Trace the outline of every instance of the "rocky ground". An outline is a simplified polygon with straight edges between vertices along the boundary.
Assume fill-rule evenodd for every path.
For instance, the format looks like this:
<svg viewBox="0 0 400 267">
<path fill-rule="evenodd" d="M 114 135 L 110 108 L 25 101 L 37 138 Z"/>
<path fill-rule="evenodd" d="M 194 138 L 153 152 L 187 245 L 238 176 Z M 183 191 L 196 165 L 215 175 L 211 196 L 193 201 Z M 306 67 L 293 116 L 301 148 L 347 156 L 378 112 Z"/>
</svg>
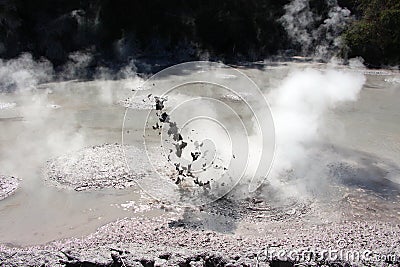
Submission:
<svg viewBox="0 0 400 267">
<path fill-rule="evenodd" d="M 19 185 L 19 183 L 18 179 L 12 176 L 6 176 L 0 175 L 0 200 L 4 199 L 14 193 L 17 189 Z"/>
<path fill-rule="evenodd" d="M 332 176 L 336 177 L 335 192 L 336 196 L 327 201 L 320 201 L 316 198 L 287 197 L 269 185 L 262 186 L 252 197 L 237 198 L 238 192 L 233 191 L 226 197 L 210 204 L 197 207 L 178 207 L 159 202 L 149 204 L 149 209 L 162 210 L 162 215 L 154 217 L 138 216 L 133 214 L 136 207 L 132 207 L 132 217 L 116 221 L 103 226 L 94 233 L 84 237 L 59 240 L 47 244 L 27 247 L 17 247 L 12 244 L 0 244 L 0 266 L 263 266 L 400 266 L 400 227 L 399 210 L 388 204 L 390 199 L 398 204 L 397 191 L 381 195 L 366 188 L 354 189 L 354 183 L 347 182 L 347 187 L 343 187 L 343 181 L 338 179 L 345 174 L 352 177 L 358 175 L 358 169 L 341 164 L 330 165 Z M 152 175 L 144 170 L 150 169 L 139 156 L 146 154 L 135 147 L 125 147 L 136 163 L 135 175 L 126 166 L 122 146 L 117 144 L 105 144 L 87 148 L 49 161 L 44 170 L 47 182 L 58 187 L 77 190 L 90 190 L 108 187 L 121 188 L 133 185 L 135 180 Z M 368 258 L 350 258 L 342 255 L 334 257 L 321 256 L 326 250 L 347 253 L 367 253 Z M 287 254 L 277 254 L 284 250 Z"/>
<path fill-rule="evenodd" d="M 320 252 L 326 249 L 342 249 L 346 251 L 372 251 L 378 255 L 400 255 L 400 226 L 387 222 L 351 220 L 332 221 L 328 222 L 318 217 L 318 208 L 315 204 L 303 205 L 295 204 L 272 206 L 258 199 L 237 201 L 225 199 L 206 206 L 195 208 L 177 208 L 159 203 L 159 207 L 165 210 L 164 215 L 156 218 L 127 218 L 105 225 L 89 236 L 56 241 L 49 244 L 22 248 L 9 245 L 0 245 L 0 260 L 3 266 L 324 266 L 400 266 L 399 258 L 380 261 L 368 260 L 353 261 L 344 259 L 336 259 L 326 260 L 322 258 L 302 259 L 279 258 L 273 251 L 284 250 L 288 252 L 294 250 L 299 254 L 304 251 L 313 251 Z"/>
</svg>

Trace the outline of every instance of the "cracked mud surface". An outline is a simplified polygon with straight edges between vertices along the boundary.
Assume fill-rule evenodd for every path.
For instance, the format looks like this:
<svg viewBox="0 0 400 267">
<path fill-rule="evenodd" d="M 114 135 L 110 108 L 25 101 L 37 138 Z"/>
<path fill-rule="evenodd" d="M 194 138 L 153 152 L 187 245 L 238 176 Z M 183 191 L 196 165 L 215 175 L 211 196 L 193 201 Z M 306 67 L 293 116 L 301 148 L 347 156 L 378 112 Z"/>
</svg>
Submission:
<svg viewBox="0 0 400 267">
<path fill-rule="evenodd" d="M 103 144 L 95 146 L 84 148 L 78 151 L 58 157 L 47 162 L 43 170 L 44 178 L 47 183 L 54 186 L 78 191 L 93 190 L 105 188 L 115 188 L 119 189 L 133 186 L 137 180 L 154 175 L 154 173 L 145 152 L 140 148 L 133 146 L 123 146 L 119 144 Z M 130 170 L 127 160 L 136 169 Z"/>
<path fill-rule="evenodd" d="M 18 179 L 12 176 L 6 176 L 0 175 L 0 200 L 4 199 L 11 195 L 17 190 L 19 186 L 19 182 Z"/>
</svg>

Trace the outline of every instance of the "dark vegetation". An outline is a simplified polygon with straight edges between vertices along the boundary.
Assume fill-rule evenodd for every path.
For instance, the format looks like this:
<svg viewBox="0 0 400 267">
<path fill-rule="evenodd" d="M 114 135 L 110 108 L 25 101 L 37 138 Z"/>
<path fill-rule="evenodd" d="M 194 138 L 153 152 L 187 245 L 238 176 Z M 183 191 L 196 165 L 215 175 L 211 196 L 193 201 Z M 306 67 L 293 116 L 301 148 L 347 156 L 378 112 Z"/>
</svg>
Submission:
<svg viewBox="0 0 400 267">
<path fill-rule="evenodd" d="M 400 62 L 400 0 L 355 0 L 346 2 L 351 2 L 351 6 L 358 19 L 352 23 L 344 35 L 345 40 L 349 47 L 349 56 L 362 56 L 367 63 L 374 66 L 389 65 L 398 65 Z"/>
<path fill-rule="evenodd" d="M 289 0 L 167 0 L 48 0 L 34 1 L 12 0 L 0 0 L 0 58 L 14 58 L 22 52 L 31 52 L 35 58 L 46 57 L 56 66 L 64 64 L 71 52 L 86 51 L 94 55 L 93 66 L 126 64 L 131 59 L 142 59 L 149 63 L 157 63 L 161 61 L 175 62 L 200 59 L 207 57 L 224 61 L 257 60 L 276 55 L 296 54 L 301 49 L 290 41 L 285 30 L 278 20 L 285 12 L 283 7 Z M 339 0 L 339 5 L 349 8 L 356 17 L 344 35 L 348 49 L 342 50 L 352 56 L 361 56 L 371 65 L 396 64 L 400 63 L 400 2 L 396 0 Z M 325 1 L 310 0 L 310 5 L 313 12 L 320 15 L 322 23 L 328 11 Z"/>
</svg>

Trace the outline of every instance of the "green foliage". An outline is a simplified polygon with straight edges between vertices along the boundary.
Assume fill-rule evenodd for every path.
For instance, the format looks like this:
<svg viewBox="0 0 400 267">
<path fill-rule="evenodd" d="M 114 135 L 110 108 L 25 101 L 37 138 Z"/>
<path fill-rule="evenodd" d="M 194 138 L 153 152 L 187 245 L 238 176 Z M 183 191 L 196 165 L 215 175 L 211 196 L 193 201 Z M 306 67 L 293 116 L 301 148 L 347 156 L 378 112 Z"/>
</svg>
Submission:
<svg viewBox="0 0 400 267">
<path fill-rule="evenodd" d="M 357 11 L 360 15 L 360 19 L 355 21 L 348 29 L 344 35 L 345 40 L 350 49 L 349 54 L 350 57 L 359 56 L 363 57 L 367 63 L 374 66 L 389 65 L 396 65 L 400 64 L 400 1 L 396 0 L 363 0 L 359 1 L 354 1 L 357 5 Z"/>
</svg>

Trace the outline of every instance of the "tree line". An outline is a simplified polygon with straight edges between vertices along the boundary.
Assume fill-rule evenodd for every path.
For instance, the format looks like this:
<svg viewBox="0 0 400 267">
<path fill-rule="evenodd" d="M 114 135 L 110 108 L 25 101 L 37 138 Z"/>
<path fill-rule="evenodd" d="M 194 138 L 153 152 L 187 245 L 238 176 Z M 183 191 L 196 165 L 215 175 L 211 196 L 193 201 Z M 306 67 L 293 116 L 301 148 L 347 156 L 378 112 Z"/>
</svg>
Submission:
<svg viewBox="0 0 400 267">
<path fill-rule="evenodd" d="M 142 58 L 148 60 L 164 59 L 173 62 L 198 59 L 206 54 L 211 58 L 227 61 L 234 60 L 252 61 L 279 55 L 293 55 L 300 51 L 299 47 L 291 41 L 279 20 L 285 12 L 284 7 L 290 0 L 167 0 L 43 0 L 39 1 L 4 0 L 0 2 L 0 58 L 12 58 L 26 51 L 31 52 L 35 58 L 46 57 L 56 66 L 66 62 L 70 53 L 76 51 L 87 51 L 93 54 L 95 64 L 124 63 L 134 58 Z M 345 45 L 340 53 L 351 57 L 362 56 L 368 65 L 378 66 L 390 64 L 395 65 L 400 63 L 400 2 L 396 0 L 339 0 L 338 4 L 351 10 L 355 17 L 343 34 Z M 311 10 L 320 17 L 322 23 L 328 12 L 328 6 L 325 1 L 309 0 Z"/>
</svg>

